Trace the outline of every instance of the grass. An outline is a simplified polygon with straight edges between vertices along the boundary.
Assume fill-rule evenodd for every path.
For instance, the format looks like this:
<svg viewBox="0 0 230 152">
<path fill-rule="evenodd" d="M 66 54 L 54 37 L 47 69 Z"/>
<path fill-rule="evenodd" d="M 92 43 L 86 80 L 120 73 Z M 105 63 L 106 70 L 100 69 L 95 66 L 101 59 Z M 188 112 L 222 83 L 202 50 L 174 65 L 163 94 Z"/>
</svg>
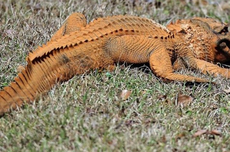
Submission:
<svg viewBox="0 0 230 152">
<path fill-rule="evenodd" d="M 193 84 L 187 85 L 182 82 L 176 82 L 164 83 L 158 78 L 152 74 L 147 66 L 139 67 L 125 66 L 121 65 L 113 72 L 104 72 L 93 71 L 88 74 L 76 76 L 67 82 L 55 86 L 48 94 L 43 96 L 35 103 L 27 105 L 0 118 L 0 151 L 198 151 L 230 151 L 230 96 L 222 90 L 229 87 L 230 83 L 227 79 L 205 76 L 197 72 L 187 70 L 179 72 L 207 78 L 217 83 L 217 85 L 207 84 Z M 198 3 L 188 3 L 182 0 L 171 1 L 167 0 L 157 5 L 138 0 L 134 3 L 130 1 L 112 0 L 75 1 L 35 0 L 5 0 L 0 6 L 0 72 L 0 89 L 9 84 L 17 74 L 16 68 L 20 65 L 25 65 L 25 58 L 29 51 L 33 50 L 39 45 L 45 43 L 60 26 L 66 17 L 73 12 L 82 12 L 87 16 L 89 21 L 97 17 L 119 14 L 128 14 L 151 18 L 164 25 L 173 20 L 195 16 L 209 16 L 225 22 L 229 21 L 230 10 L 226 7 L 230 2 L 211 1 L 207 4 Z M 194 99 L 189 106 L 180 106 L 177 99 L 180 94 L 190 96 Z M 194 137 L 195 133 L 203 129 L 212 130 L 217 130 L 221 133 L 221 137 L 210 133 Z M 126 89 L 132 92 L 127 100 L 122 100 L 120 96 L 121 91 Z"/>
</svg>

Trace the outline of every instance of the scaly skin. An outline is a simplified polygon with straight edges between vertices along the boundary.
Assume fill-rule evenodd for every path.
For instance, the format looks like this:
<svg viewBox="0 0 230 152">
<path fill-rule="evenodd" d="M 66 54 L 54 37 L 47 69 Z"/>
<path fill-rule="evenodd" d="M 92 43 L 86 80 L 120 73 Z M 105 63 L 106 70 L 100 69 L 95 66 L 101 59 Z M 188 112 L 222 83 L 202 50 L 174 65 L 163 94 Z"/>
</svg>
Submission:
<svg viewBox="0 0 230 152">
<path fill-rule="evenodd" d="M 230 33 L 228 30 L 229 25 L 219 22 L 214 19 L 208 18 L 202 18 L 196 17 L 196 18 L 184 20 L 179 20 L 174 23 L 170 23 L 167 27 L 169 30 L 178 35 L 184 40 L 184 45 L 188 47 L 192 53 L 195 58 L 196 65 L 196 69 L 198 69 L 205 74 L 208 73 L 215 76 L 220 75 L 225 76 L 223 77 L 229 78 L 229 73 L 227 69 L 221 68 L 219 66 L 212 64 L 218 62 L 222 63 L 226 63 L 230 61 L 230 52 L 229 48 L 230 42 L 229 44 Z M 178 69 L 182 68 L 186 66 L 192 66 L 188 64 L 183 66 L 184 62 L 186 64 L 186 58 L 178 58 L 174 64 L 174 69 Z M 182 64 L 181 60 L 185 60 Z"/>
<path fill-rule="evenodd" d="M 49 42 L 28 55 L 27 60 L 27 66 L 23 69 L 20 68 L 21 71 L 12 83 L 7 87 L 0 91 L 0 116 L 9 110 L 22 106 L 24 102 L 29 102 L 34 100 L 39 95 L 51 89 L 55 83 L 68 80 L 77 74 L 81 74 L 90 70 L 105 68 L 110 69 L 114 68 L 114 63 L 120 62 L 137 63 L 149 63 L 152 70 L 156 75 L 164 79 L 170 80 L 200 82 L 208 82 L 207 80 L 195 77 L 184 75 L 174 73 L 174 68 L 178 67 L 182 67 L 186 64 L 195 69 L 199 69 L 204 72 L 210 71 L 215 75 L 220 74 L 225 77 L 229 78 L 228 70 L 219 67 L 210 63 L 198 53 L 197 55 L 193 49 L 189 48 L 184 35 L 174 29 L 169 30 L 165 27 L 151 20 L 132 16 L 116 16 L 97 19 L 87 24 L 84 16 L 79 13 L 73 13 L 64 24 L 53 36 Z M 220 45 L 215 42 L 220 40 L 216 33 L 215 36 L 213 47 L 209 47 L 209 53 L 216 51 L 215 46 Z M 215 66 L 216 70 L 211 70 L 200 65 Z"/>
</svg>

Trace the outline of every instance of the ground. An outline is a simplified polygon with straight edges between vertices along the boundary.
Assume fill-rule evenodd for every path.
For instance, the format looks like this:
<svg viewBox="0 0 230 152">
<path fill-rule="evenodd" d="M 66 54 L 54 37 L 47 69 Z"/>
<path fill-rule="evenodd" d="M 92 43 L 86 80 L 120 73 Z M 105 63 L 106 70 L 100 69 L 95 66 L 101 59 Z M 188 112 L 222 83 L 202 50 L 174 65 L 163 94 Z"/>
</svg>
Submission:
<svg viewBox="0 0 230 152">
<path fill-rule="evenodd" d="M 118 65 L 114 72 L 102 71 L 92 71 L 87 74 L 76 76 L 67 82 L 57 85 L 46 95 L 41 96 L 36 103 L 26 105 L 22 108 L 7 114 L 0 118 L 0 151 L 127 151 L 230 151 L 230 98 L 229 91 L 230 81 L 219 77 L 206 76 L 196 71 L 185 70 L 180 72 L 206 78 L 217 84 L 186 84 L 182 82 L 173 82 L 165 83 L 152 74 L 148 66 Z M 60 1 L 52 0 L 6 0 L 0 4 L 0 89 L 9 84 L 17 74 L 17 66 L 26 64 L 25 59 L 29 51 L 33 51 L 38 46 L 46 42 L 61 25 L 67 16 L 73 12 L 83 12 L 89 21 L 96 17 L 100 17 L 119 14 L 127 14 L 150 18 L 164 25 L 179 18 L 189 18 L 195 16 L 207 16 L 215 18 L 224 22 L 228 22 L 230 18 L 230 1 L 198 0 L 177 0 L 173 1 L 167 0 L 161 2 L 157 0 L 129 0 L 125 1 L 117 0 L 84 0 L 70 1 L 64 0 Z M 130 94 L 122 94 L 126 90 Z"/>
</svg>

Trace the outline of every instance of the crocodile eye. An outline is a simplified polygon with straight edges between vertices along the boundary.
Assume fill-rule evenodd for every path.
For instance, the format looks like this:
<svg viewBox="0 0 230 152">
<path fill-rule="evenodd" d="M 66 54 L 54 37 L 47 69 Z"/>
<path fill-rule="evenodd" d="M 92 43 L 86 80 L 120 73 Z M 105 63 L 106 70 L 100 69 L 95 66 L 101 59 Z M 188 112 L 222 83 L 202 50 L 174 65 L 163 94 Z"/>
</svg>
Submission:
<svg viewBox="0 0 230 152">
<path fill-rule="evenodd" d="M 230 30 L 230 26 L 229 25 L 225 26 L 222 30 L 223 32 L 228 33 Z"/>
<path fill-rule="evenodd" d="M 222 30 L 222 32 L 227 33 L 230 31 L 230 24 L 226 25 Z"/>
<path fill-rule="evenodd" d="M 217 27 L 213 28 L 213 32 L 216 34 L 226 35 L 230 30 L 230 27 L 229 26 L 225 26 L 223 27 Z"/>
<path fill-rule="evenodd" d="M 222 28 L 222 27 L 217 26 L 219 27 L 214 27 L 213 30 L 213 32 L 217 34 L 221 34 Z"/>
</svg>

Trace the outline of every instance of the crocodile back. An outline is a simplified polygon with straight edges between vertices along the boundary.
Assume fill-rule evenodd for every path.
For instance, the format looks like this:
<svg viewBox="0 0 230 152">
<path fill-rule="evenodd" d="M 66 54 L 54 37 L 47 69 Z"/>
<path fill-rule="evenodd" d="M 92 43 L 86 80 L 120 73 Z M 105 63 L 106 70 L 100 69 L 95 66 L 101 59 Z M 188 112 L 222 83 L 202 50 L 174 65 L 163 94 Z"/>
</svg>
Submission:
<svg viewBox="0 0 230 152">
<path fill-rule="evenodd" d="M 132 35 L 157 35 L 163 37 L 167 37 L 167 36 L 172 34 L 166 27 L 159 24 L 152 20 L 147 19 L 133 16 L 114 16 L 112 17 L 98 18 L 90 23 L 85 27 L 81 28 L 80 31 L 73 32 L 55 41 L 51 41 L 41 47 L 38 47 L 34 52 L 29 54 L 27 60 L 33 61 L 49 54 L 63 48 L 80 45 L 91 41 L 99 41 L 104 39 L 102 38 L 108 38 L 113 36 Z"/>
</svg>

